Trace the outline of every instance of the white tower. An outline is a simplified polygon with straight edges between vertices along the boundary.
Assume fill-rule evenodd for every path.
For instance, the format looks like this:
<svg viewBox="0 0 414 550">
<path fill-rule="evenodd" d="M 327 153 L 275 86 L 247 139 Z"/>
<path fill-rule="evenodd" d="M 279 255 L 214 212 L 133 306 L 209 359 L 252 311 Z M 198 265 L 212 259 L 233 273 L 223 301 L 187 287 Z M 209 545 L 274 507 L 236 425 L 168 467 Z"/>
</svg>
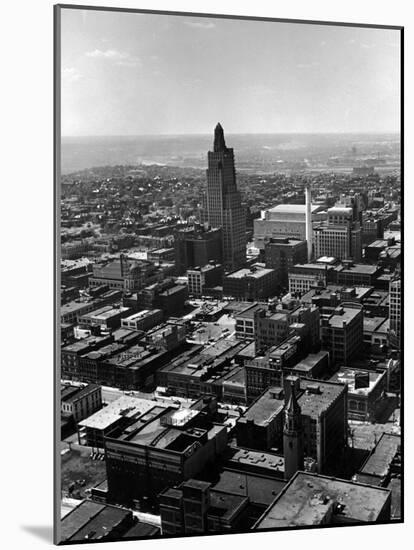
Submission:
<svg viewBox="0 0 414 550">
<path fill-rule="evenodd" d="M 308 262 L 311 262 L 312 258 L 313 239 L 312 228 L 312 224 L 311 201 L 311 191 L 310 186 L 306 186 L 305 191 L 305 197 L 306 211 L 305 216 L 306 230 L 307 252 L 308 258 Z"/>
</svg>

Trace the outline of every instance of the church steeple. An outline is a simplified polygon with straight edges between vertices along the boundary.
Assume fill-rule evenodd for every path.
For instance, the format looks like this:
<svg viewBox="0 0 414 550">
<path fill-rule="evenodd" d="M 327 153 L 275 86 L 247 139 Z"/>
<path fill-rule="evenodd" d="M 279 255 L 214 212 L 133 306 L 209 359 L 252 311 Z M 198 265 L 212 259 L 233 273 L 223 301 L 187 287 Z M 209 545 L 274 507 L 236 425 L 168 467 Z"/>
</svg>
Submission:
<svg viewBox="0 0 414 550">
<path fill-rule="evenodd" d="M 224 137 L 224 132 L 222 127 L 220 123 L 218 123 L 215 128 L 214 135 L 214 152 L 217 152 L 226 151 L 227 149 Z"/>
<path fill-rule="evenodd" d="M 301 408 L 298 402 L 294 383 L 292 382 L 290 386 L 290 395 L 285 408 L 285 416 L 283 442 L 284 456 L 285 461 L 284 468 L 284 475 L 285 479 L 289 479 L 299 470 L 303 470 L 303 436 L 302 427 Z"/>
</svg>

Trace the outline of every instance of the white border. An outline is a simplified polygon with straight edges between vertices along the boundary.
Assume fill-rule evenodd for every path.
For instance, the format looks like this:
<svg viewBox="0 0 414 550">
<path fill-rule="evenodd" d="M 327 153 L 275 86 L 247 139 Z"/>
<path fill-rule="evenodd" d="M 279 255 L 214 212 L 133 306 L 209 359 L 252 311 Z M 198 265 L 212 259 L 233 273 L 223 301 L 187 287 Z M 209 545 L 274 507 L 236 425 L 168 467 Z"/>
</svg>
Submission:
<svg viewBox="0 0 414 550">
<path fill-rule="evenodd" d="M 53 194 L 52 129 L 53 81 L 52 0 L 10 0 L 2 5 L 1 128 L 3 158 L 1 174 L 1 214 L 2 256 L 1 315 L 3 330 L 1 413 L 1 465 L 2 543 L 8 549 L 50 545 L 53 501 L 52 473 L 53 361 Z M 335 21 L 405 26 L 406 43 L 405 58 L 412 61 L 412 39 L 413 21 L 407 0 L 347 0 L 339 3 L 326 0 L 271 2 L 264 0 L 214 0 L 194 2 L 189 0 L 91 1 L 84 4 L 151 9 Z M 182 549 L 197 545 L 200 549 L 223 545 L 317 548 L 330 545 L 340 548 L 374 546 L 379 549 L 397 546 L 408 547 L 408 537 L 413 535 L 411 498 L 412 478 L 410 465 L 413 461 L 410 421 L 413 415 L 409 391 L 413 385 L 412 366 L 406 349 L 406 525 L 401 525 L 255 534 L 247 536 L 215 537 L 107 544 L 105 548 L 124 549 L 132 547 Z M 414 204 L 414 180 L 410 163 L 406 161 L 406 311 L 412 311 L 412 299 L 409 295 L 410 283 L 411 234 L 412 228 L 408 204 Z M 406 60 L 406 160 L 411 156 L 408 148 L 409 120 L 414 120 L 412 109 L 413 86 L 412 72 Z M 410 320 L 406 318 L 406 346 L 410 339 Z"/>
</svg>

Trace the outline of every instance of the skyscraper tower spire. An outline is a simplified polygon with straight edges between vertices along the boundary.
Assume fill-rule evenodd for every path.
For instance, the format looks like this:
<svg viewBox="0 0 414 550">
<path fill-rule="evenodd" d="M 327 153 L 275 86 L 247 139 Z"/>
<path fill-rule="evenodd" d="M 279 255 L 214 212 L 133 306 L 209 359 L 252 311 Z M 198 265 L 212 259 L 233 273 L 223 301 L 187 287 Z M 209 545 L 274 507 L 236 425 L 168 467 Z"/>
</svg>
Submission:
<svg viewBox="0 0 414 550">
<path fill-rule="evenodd" d="M 207 221 L 211 227 L 221 227 L 223 239 L 223 259 L 224 267 L 228 270 L 234 270 L 244 265 L 246 258 L 246 215 L 241 203 L 241 195 L 237 188 L 233 149 L 226 146 L 223 129 L 220 123 L 215 126 L 213 151 L 208 151 L 207 187 L 205 201 L 205 210 Z"/>
<path fill-rule="evenodd" d="M 285 410 L 285 417 L 283 437 L 283 444 L 285 464 L 284 465 L 284 475 L 285 479 L 289 479 L 299 470 L 303 470 L 303 437 L 301 413 L 301 409 L 296 396 L 295 384 L 292 382 L 290 386 L 290 395 Z"/>
<path fill-rule="evenodd" d="M 214 137 L 214 152 L 228 151 L 225 142 L 223 129 L 220 123 L 218 123 L 215 128 Z"/>
</svg>

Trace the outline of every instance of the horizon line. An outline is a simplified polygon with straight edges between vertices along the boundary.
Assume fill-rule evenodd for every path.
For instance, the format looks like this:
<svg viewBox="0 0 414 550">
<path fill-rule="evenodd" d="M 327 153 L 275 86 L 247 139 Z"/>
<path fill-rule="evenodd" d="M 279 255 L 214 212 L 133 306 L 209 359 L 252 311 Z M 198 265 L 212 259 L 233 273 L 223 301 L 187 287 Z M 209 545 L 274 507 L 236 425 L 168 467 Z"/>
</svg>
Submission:
<svg viewBox="0 0 414 550">
<path fill-rule="evenodd" d="M 309 132 L 285 132 L 281 131 L 277 132 L 224 132 L 228 136 L 241 135 L 321 135 L 396 135 L 401 136 L 401 132 L 394 130 L 382 131 L 346 131 L 348 132 L 333 131 L 319 132 L 321 131 Z M 109 137 L 113 138 L 126 137 L 171 137 L 194 136 L 209 136 L 213 135 L 214 131 L 210 132 L 168 133 L 127 134 L 91 134 L 61 135 L 61 139 L 72 138 L 94 138 Z"/>
</svg>

